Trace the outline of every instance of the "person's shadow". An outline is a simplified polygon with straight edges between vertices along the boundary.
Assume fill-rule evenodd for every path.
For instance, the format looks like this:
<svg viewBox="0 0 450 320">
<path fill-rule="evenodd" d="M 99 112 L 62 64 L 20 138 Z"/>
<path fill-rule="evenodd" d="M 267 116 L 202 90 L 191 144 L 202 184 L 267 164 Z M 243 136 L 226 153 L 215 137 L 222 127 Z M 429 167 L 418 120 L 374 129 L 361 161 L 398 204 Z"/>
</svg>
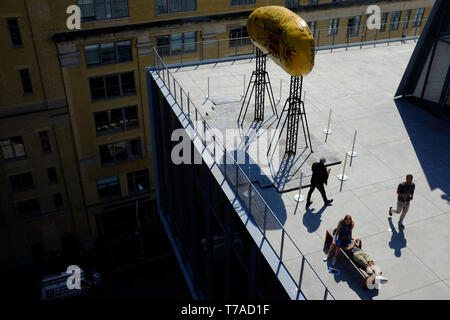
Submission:
<svg viewBox="0 0 450 320">
<path fill-rule="evenodd" d="M 313 233 L 314 232 L 320 227 L 322 214 L 325 210 L 327 206 L 327 205 L 324 204 L 320 209 L 319 211 L 315 212 L 314 213 L 315 209 L 314 208 L 306 207 L 305 212 L 303 216 L 303 223 L 304 225 L 307 229 L 309 233 Z"/>
<path fill-rule="evenodd" d="M 401 249 L 406 247 L 407 240 L 405 239 L 403 229 L 399 227 L 399 231 L 397 232 L 396 228 L 395 228 L 391 217 L 388 218 L 389 222 L 390 228 L 392 231 L 392 236 L 388 246 L 393 249 L 394 249 L 394 253 L 396 257 L 400 257 L 401 255 Z"/>
</svg>

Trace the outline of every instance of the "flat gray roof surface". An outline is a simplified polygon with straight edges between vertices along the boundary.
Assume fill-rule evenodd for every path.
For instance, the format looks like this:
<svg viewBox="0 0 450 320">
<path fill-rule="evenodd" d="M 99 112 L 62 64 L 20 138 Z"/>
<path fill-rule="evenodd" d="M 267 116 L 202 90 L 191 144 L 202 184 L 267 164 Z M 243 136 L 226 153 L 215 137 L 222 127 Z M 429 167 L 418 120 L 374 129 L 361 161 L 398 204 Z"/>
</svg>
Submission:
<svg viewBox="0 0 450 320">
<path fill-rule="evenodd" d="M 338 156 L 342 163 L 332 167 L 327 190 L 328 197 L 334 199 L 332 206 L 324 207 L 319 191 L 314 191 L 311 208 L 305 209 L 305 202 L 297 203 L 293 199 L 297 191 L 280 193 L 274 188 L 257 188 L 336 299 L 450 299 L 450 126 L 417 107 L 393 98 L 416 43 L 410 41 L 404 44 L 399 43 L 335 50 L 331 52 L 317 52 L 314 70 L 304 78 L 305 106 L 310 130 L 315 144 L 325 144 L 324 130 L 327 126 L 330 108 L 332 112 L 330 128 L 333 132 L 327 137 L 326 148 Z M 245 77 L 247 83 L 255 66 L 255 60 L 236 61 L 171 69 L 175 77 L 197 106 L 213 128 L 236 129 Z M 354 272 L 343 266 L 340 258 L 335 266 L 343 272 L 338 276 L 330 274 L 326 263 L 321 260 L 325 254 L 323 245 L 326 229 L 335 227 L 345 214 L 350 214 L 355 222 L 354 237 L 362 239 L 364 250 L 371 255 L 389 282 L 381 286 L 380 290 L 363 290 L 361 281 Z M 387 219 L 389 206 L 396 207 L 396 188 L 409 172 L 413 174 L 416 191 L 405 219 L 405 230 L 399 230 L 398 223 L 399 215 L 394 213 L 392 220 Z M 271 60 L 267 65 L 275 99 L 280 95 L 280 80 L 283 80 L 282 97 L 285 101 L 289 93 L 289 76 Z M 282 260 L 294 278 L 298 280 L 301 259 L 292 246 L 286 245 Z M 342 184 L 337 175 L 342 173 L 345 154 L 351 150 L 355 129 L 357 133 L 355 149 L 356 153 L 350 168 L 348 159 L 345 174 L 349 179 Z M 309 297 L 322 299 L 324 290 L 306 276 L 303 289 Z M 267 237 L 273 246 L 280 246 L 281 230 L 267 230 Z M 254 109 L 251 101 L 244 126 L 250 127 Z M 210 81 L 210 96 L 221 104 L 214 105 L 211 100 L 206 101 L 208 76 Z M 266 121 L 261 129 L 274 128 L 275 122 Z M 266 104 L 266 120 L 272 115 L 270 105 Z M 229 150 L 233 150 L 233 142 L 225 141 Z M 283 101 L 276 107 L 280 114 Z M 308 189 L 304 188 L 301 193 L 306 197 Z M 269 170 L 266 175 L 275 174 Z"/>
</svg>

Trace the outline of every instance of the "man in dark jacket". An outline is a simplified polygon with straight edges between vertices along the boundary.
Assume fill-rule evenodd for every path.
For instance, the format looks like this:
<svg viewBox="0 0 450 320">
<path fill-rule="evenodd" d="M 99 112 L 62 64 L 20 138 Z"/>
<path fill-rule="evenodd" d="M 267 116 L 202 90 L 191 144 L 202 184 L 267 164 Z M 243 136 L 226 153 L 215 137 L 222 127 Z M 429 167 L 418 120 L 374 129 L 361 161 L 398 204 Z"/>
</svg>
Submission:
<svg viewBox="0 0 450 320">
<path fill-rule="evenodd" d="M 320 191 L 325 205 L 331 204 L 333 201 L 333 199 L 328 200 L 326 194 L 324 184 L 327 184 L 328 177 L 331 169 L 326 170 L 325 164 L 326 160 L 323 156 L 319 162 L 315 162 L 312 166 L 312 170 L 311 185 L 310 189 L 308 193 L 306 207 L 310 206 L 313 203 L 310 199 L 313 192 L 316 187 Z"/>
</svg>

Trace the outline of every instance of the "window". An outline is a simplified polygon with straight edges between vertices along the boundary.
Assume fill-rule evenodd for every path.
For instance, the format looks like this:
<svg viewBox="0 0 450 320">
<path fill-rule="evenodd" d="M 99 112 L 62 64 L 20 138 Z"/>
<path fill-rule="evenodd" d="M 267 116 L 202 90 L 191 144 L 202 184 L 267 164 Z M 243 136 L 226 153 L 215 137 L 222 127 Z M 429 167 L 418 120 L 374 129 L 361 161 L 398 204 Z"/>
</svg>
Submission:
<svg viewBox="0 0 450 320">
<path fill-rule="evenodd" d="M 102 76 L 89 79 L 90 84 L 90 88 L 92 100 L 96 100 L 123 96 L 136 94 L 136 91 L 134 79 L 134 72 L 129 72 L 127 73 L 119 74 Z"/>
<path fill-rule="evenodd" d="M 58 181 L 57 173 L 56 172 L 56 168 L 54 167 L 49 167 L 51 168 L 47 168 L 47 172 L 49 183 L 57 183 Z"/>
<path fill-rule="evenodd" d="M 174 13 L 181 12 L 192 11 L 196 10 L 196 0 L 155 0 L 155 13 L 156 15 L 161 14 Z"/>
<path fill-rule="evenodd" d="M 419 8 L 415 10 L 413 21 L 413 26 L 416 27 L 417 27 L 421 26 L 425 8 Z"/>
<path fill-rule="evenodd" d="M 256 0 L 231 0 L 231 6 L 237 6 L 248 5 L 255 4 Z"/>
<path fill-rule="evenodd" d="M 78 0 L 78 4 L 81 10 L 81 14 L 82 22 L 97 20 L 102 20 L 129 17 L 128 8 L 128 0 Z"/>
<path fill-rule="evenodd" d="M 63 207 L 63 203 L 62 196 L 60 193 L 55 193 L 57 194 L 53 194 L 53 198 L 54 202 L 56 208 L 61 208 Z"/>
<path fill-rule="evenodd" d="M 347 38 L 349 37 L 353 37 L 358 36 L 359 32 L 360 18 L 359 16 L 355 17 L 349 17 L 348 21 Z"/>
<path fill-rule="evenodd" d="M 230 29 L 229 33 L 230 43 L 230 47 L 234 47 L 250 45 L 251 41 L 248 35 L 246 26 L 241 26 L 243 27 L 234 27 Z"/>
<path fill-rule="evenodd" d="M 197 48 L 196 43 L 196 32 L 190 32 L 186 33 L 174 34 L 165 36 L 161 36 L 157 38 L 158 53 L 164 56 L 192 52 L 196 52 Z"/>
<path fill-rule="evenodd" d="M 19 73 L 21 80 L 24 94 L 32 94 L 33 92 L 31 80 L 29 72 L 29 69 L 23 69 L 19 70 Z"/>
<path fill-rule="evenodd" d="M 23 43 L 21 37 L 20 29 L 18 23 L 18 19 L 16 18 L 9 18 L 11 19 L 6 19 L 10 35 L 11 40 L 13 47 L 19 47 L 23 46 Z"/>
<path fill-rule="evenodd" d="M 135 171 L 137 172 L 128 173 L 127 175 L 129 194 L 131 195 L 135 195 L 141 192 L 144 192 L 149 191 L 149 173 L 148 169 L 143 169 L 145 170 Z"/>
<path fill-rule="evenodd" d="M 330 19 L 329 22 L 328 36 L 335 35 L 337 35 L 338 31 L 339 23 L 339 18 L 334 18 L 336 19 Z"/>
<path fill-rule="evenodd" d="M 385 32 L 387 22 L 388 18 L 388 12 L 384 12 L 386 13 L 383 13 L 381 21 L 380 32 Z"/>
<path fill-rule="evenodd" d="M 118 63 L 130 61 L 133 59 L 132 54 L 131 39 L 127 41 L 113 42 L 93 45 L 89 45 L 84 47 L 86 59 L 87 66 L 91 66 Z"/>
<path fill-rule="evenodd" d="M 99 199 L 99 201 L 110 200 L 118 199 L 122 196 L 121 195 L 119 179 L 116 175 L 116 177 L 106 178 L 108 179 L 102 179 L 97 181 L 97 188 Z"/>
<path fill-rule="evenodd" d="M 109 144 L 101 145 L 99 147 L 100 156 L 102 165 L 140 158 L 142 157 L 141 151 L 140 138 L 131 140 L 118 142 Z"/>
<path fill-rule="evenodd" d="M 34 185 L 31 172 L 15 175 L 9 177 L 10 179 L 11 185 L 14 192 L 19 192 L 27 190 L 34 188 Z"/>
<path fill-rule="evenodd" d="M 24 145 L 21 137 L 15 137 L 7 139 L 1 140 L 0 141 L 0 146 L 2 150 L 4 160 L 22 158 L 20 157 L 25 157 L 26 153 L 25 155 Z"/>
<path fill-rule="evenodd" d="M 318 4 L 319 2 L 319 0 L 308 0 L 308 5 L 314 4 Z"/>
<path fill-rule="evenodd" d="M 17 203 L 17 207 L 19 212 L 25 219 L 39 216 L 41 214 L 41 210 L 38 199 L 34 199 L 30 200 L 24 201 Z"/>
<path fill-rule="evenodd" d="M 402 11 L 396 11 L 394 13 L 393 11 L 391 17 L 390 30 L 398 30 L 399 26 L 400 19 Z"/>
<path fill-rule="evenodd" d="M 311 33 L 314 38 L 315 34 L 316 26 L 316 21 L 312 21 L 307 23 L 310 29 Z"/>
<path fill-rule="evenodd" d="M 413 10 L 407 10 L 405 13 L 404 23 L 403 25 L 403 29 L 407 29 L 408 27 L 411 14 L 411 11 Z"/>
<path fill-rule="evenodd" d="M 40 144 L 41 142 L 42 151 L 43 153 L 47 153 L 51 152 L 51 148 L 48 133 L 48 131 L 41 131 L 43 132 L 39 132 Z"/>
<path fill-rule="evenodd" d="M 96 129 L 97 135 L 99 135 L 134 129 L 138 127 L 138 119 L 137 106 L 128 107 L 108 110 L 103 111 L 94 113 L 94 118 Z"/>
</svg>

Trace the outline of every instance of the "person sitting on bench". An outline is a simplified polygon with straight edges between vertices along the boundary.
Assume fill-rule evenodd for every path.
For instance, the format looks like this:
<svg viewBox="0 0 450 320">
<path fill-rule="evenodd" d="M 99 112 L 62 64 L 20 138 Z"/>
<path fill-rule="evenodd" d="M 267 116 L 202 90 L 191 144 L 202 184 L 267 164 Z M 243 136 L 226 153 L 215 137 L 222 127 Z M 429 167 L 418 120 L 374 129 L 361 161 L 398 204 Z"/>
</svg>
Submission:
<svg viewBox="0 0 450 320">
<path fill-rule="evenodd" d="M 330 246 L 328 253 L 326 257 L 324 257 L 323 261 L 326 262 L 332 254 L 334 249 L 335 251 L 334 256 L 332 261 L 332 265 L 335 265 L 336 261 L 336 258 L 340 251 L 340 248 L 345 248 L 351 244 L 352 236 L 352 231 L 354 227 L 354 223 L 350 215 L 346 215 L 338 224 L 337 228 L 335 230 L 333 240 Z"/>
<path fill-rule="evenodd" d="M 356 265 L 366 270 L 367 274 L 371 275 L 375 274 L 375 279 L 377 283 L 384 283 L 389 280 L 382 276 L 381 268 L 375 264 L 371 256 L 364 251 L 360 248 L 361 239 L 357 239 L 352 241 L 350 245 L 344 249 L 348 255 Z"/>
</svg>

